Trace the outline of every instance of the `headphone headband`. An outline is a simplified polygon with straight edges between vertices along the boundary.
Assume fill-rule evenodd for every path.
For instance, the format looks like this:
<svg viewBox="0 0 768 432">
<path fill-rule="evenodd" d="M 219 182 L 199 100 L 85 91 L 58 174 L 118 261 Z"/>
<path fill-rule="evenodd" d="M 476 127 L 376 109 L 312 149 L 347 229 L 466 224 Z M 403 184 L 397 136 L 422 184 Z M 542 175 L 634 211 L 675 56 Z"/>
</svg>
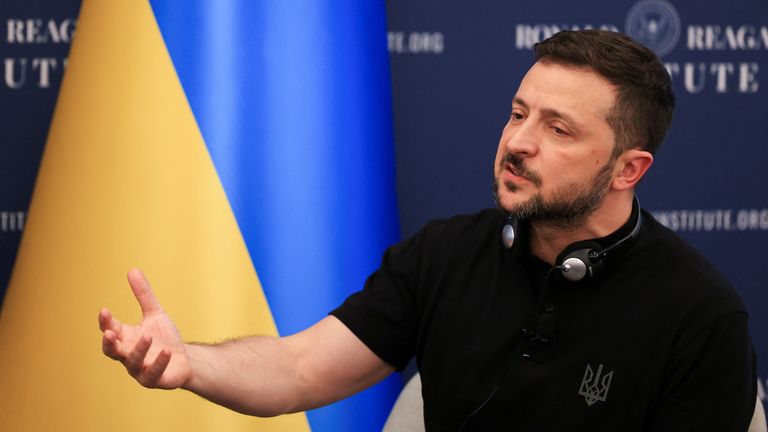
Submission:
<svg viewBox="0 0 768 432">
<path fill-rule="evenodd" d="M 633 199 L 632 217 L 636 216 L 635 224 L 632 229 L 627 235 L 605 248 L 594 241 L 577 242 L 569 246 L 561 253 L 562 259 L 558 258 L 556 268 L 560 269 L 564 278 L 573 282 L 588 280 L 597 276 L 604 265 L 603 261 L 609 253 L 637 236 L 640 230 L 642 222 L 642 214 L 636 195 Z M 514 243 L 518 226 L 518 219 L 508 214 L 502 232 L 502 243 L 507 249 L 511 249 Z"/>
</svg>

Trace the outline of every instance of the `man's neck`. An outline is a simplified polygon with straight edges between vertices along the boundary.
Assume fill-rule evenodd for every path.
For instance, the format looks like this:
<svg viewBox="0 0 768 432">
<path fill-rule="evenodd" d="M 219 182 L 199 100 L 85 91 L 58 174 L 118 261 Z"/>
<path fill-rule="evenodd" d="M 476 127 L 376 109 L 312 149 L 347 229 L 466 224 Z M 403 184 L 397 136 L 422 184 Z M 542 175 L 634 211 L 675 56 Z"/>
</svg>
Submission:
<svg viewBox="0 0 768 432">
<path fill-rule="evenodd" d="M 633 194 L 617 194 L 608 193 L 600 206 L 581 223 L 572 227 L 565 227 L 556 223 L 551 223 L 539 221 L 531 221 L 529 235 L 529 246 L 532 254 L 546 262 L 553 265 L 557 257 L 568 245 L 580 241 L 604 237 L 616 231 L 629 220 L 632 212 Z"/>
</svg>

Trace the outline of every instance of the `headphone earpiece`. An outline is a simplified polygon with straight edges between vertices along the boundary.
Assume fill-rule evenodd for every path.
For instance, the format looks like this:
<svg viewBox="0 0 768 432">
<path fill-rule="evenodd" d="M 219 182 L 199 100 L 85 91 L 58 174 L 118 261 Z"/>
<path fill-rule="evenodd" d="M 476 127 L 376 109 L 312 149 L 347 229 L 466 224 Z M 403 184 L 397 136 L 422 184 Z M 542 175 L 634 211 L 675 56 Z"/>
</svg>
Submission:
<svg viewBox="0 0 768 432">
<path fill-rule="evenodd" d="M 517 228 L 517 219 L 510 215 L 509 214 L 506 218 L 504 226 L 502 230 L 502 243 L 506 249 L 511 249 L 514 243 L 515 237 L 515 232 Z"/>
<path fill-rule="evenodd" d="M 603 268 L 603 263 L 599 247 L 595 243 L 590 247 L 581 247 L 570 252 L 565 255 L 561 262 L 556 268 L 560 269 L 563 277 L 570 281 L 575 282 L 592 279 Z"/>
</svg>

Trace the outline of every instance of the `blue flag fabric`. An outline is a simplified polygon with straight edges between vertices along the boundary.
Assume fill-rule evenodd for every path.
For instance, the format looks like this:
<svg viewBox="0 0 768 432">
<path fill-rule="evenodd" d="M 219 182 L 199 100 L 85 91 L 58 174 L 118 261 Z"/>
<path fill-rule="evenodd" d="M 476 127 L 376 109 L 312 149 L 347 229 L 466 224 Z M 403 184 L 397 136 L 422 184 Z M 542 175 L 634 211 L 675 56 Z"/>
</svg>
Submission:
<svg viewBox="0 0 768 432">
<path fill-rule="evenodd" d="M 150 2 L 167 47 L 243 235 L 280 334 L 293 334 L 313 324 L 362 286 L 368 274 L 375 269 L 386 246 L 398 240 L 399 232 L 395 190 L 390 78 L 386 44 L 386 16 L 383 2 L 331 0 L 317 2 L 189 0 L 154 0 Z M 400 388 L 400 379 L 392 376 L 379 385 L 349 399 L 307 414 L 314 431 L 353 431 L 380 430 Z"/>
</svg>

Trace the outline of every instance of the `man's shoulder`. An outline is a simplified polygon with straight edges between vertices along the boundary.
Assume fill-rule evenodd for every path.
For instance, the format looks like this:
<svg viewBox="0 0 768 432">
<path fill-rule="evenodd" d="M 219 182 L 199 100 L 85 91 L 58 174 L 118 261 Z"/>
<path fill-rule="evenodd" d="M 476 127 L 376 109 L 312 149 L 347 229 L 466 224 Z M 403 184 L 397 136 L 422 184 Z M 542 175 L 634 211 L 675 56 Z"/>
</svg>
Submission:
<svg viewBox="0 0 768 432">
<path fill-rule="evenodd" d="M 414 235 L 395 246 L 395 250 L 405 249 L 419 250 L 435 258 L 458 257 L 473 253 L 488 253 L 489 247 L 496 243 L 501 246 L 501 230 L 505 215 L 501 210 L 491 208 L 468 214 L 460 214 L 445 218 L 435 219 L 428 222 Z"/>
<path fill-rule="evenodd" d="M 643 237 L 643 247 L 645 254 L 652 258 L 655 265 L 663 268 L 672 275 L 684 273 L 694 281 L 709 281 L 711 284 L 729 286 L 729 284 L 710 262 L 707 258 L 676 233 L 663 225 L 655 219 L 649 213 L 644 214 L 645 223 Z"/>
<path fill-rule="evenodd" d="M 501 210 L 493 208 L 488 208 L 472 213 L 458 214 L 445 218 L 440 218 L 431 220 L 425 224 L 423 230 L 431 231 L 449 234 L 456 233 L 464 233 L 468 231 L 486 231 L 491 230 L 500 225 L 504 218 L 504 214 Z"/>
<path fill-rule="evenodd" d="M 652 275 L 659 287 L 663 287 L 665 294 L 672 299 L 677 298 L 691 305 L 698 303 L 700 307 L 706 304 L 721 311 L 741 312 L 745 310 L 738 295 L 731 285 L 707 258 L 676 233 L 664 226 L 649 214 L 645 212 L 644 217 L 646 221 L 643 228 L 641 255 L 641 266 L 644 272 Z"/>
</svg>

